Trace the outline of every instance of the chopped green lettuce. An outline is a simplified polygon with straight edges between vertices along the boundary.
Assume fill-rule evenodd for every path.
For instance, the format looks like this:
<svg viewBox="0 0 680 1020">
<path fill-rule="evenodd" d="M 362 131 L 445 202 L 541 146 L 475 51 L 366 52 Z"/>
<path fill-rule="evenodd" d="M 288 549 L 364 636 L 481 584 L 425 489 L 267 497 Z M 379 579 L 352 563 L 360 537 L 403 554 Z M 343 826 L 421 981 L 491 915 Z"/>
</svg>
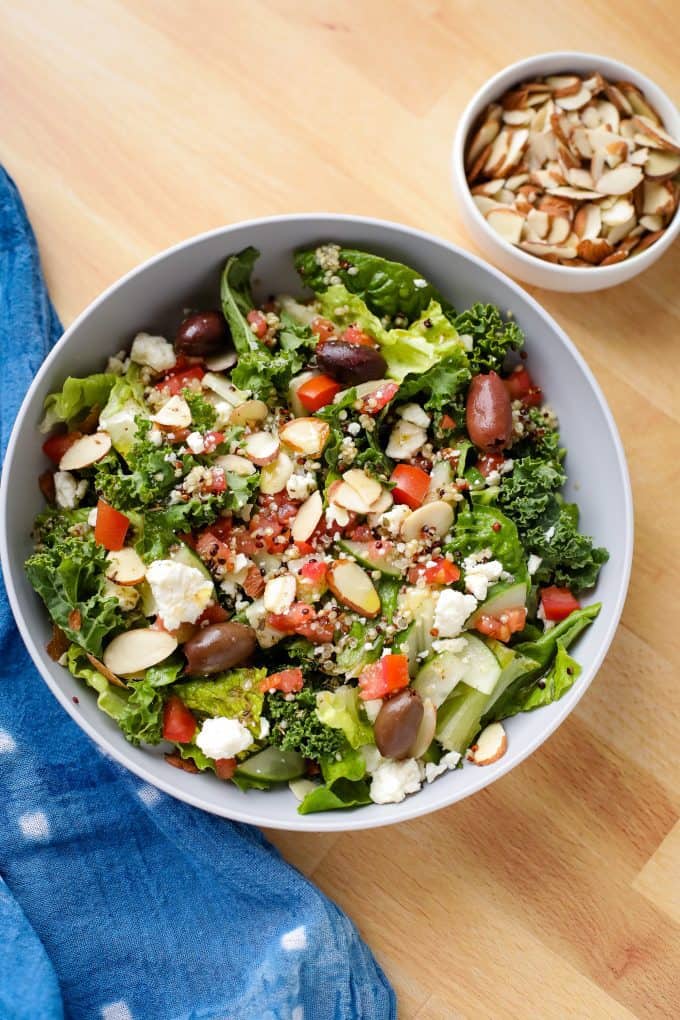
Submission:
<svg viewBox="0 0 680 1020">
<path fill-rule="evenodd" d="M 418 318 L 433 300 L 444 305 L 444 301 L 434 288 L 415 270 L 398 262 L 391 261 L 377 255 L 349 248 L 339 248 L 339 266 L 334 273 L 351 294 L 356 295 L 364 301 L 372 313 L 380 317 L 402 315 L 409 321 Z M 329 285 L 326 280 L 326 272 L 316 259 L 316 248 L 298 251 L 295 257 L 295 265 L 304 283 L 318 294 L 325 292 Z"/>
<path fill-rule="evenodd" d="M 320 719 L 324 724 L 333 728 L 342 730 L 351 747 L 355 748 L 375 742 L 372 727 L 365 718 L 359 702 L 358 688 L 344 685 L 333 691 L 322 691 L 317 694 L 317 712 Z"/>
<path fill-rule="evenodd" d="M 134 443 L 138 425 L 138 419 L 148 417 L 148 411 L 145 405 L 139 365 L 131 363 L 124 376 L 116 377 L 109 394 L 108 399 L 100 414 L 99 425 L 110 434 L 114 449 L 126 458 Z"/>
<path fill-rule="evenodd" d="M 343 746 L 344 738 L 339 729 L 333 729 L 321 721 L 316 710 L 317 700 L 315 691 L 307 686 L 290 697 L 277 692 L 267 696 L 267 715 L 271 723 L 270 739 L 272 744 L 285 750 L 298 752 L 305 757 L 318 761 L 323 757 L 333 756 Z"/>
<path fill-rule="evenodd" d="M 473 374 L 494 370 L 498 372 L 509 352 L 521 349 L 524 343 L 524 333 L 514 321 L 504 321 L 499 310 L 495 305 L 477 303 L 452 319 L 458 334 L 472 337 L 472 348 L 469 356 L 470 366 Z"/>
<path fill-rule="evenodd" d="M 266 669 L 243 668 L 222 673 L 210 679 L 193 680 L 175 685 L 173 690 L 190 709 L 208 717 L 218 717 L 237 718 L 244 726 L 248 727 L 255 738 L 259 738 L 259 727 L 264 697 L 259 685 L 267 673 Z"/>
<path fill-rule="evenodd" d="M 471 509 L 462 511 L 457 517 L 454 538 L 445 546 L 446 551 L 456 552 L 465 557 L 483 549 L 491 549 L 492 559 L 498 559 L 502 564 L 504 569 L 518 581 L 526 580 L 528 577 L 525 553 L 519 538 L 517 528 L 513 521 L 498 509 L 492 506 L 474 505 Z"/>
<path fill-rule="evenodd" d="M 83 378 L 67 377 L 60 392 L 50 393 L 45 400 L 44 407 L 45 414 L 40 426 L 40 431 L 47 434 L 57 423 L 66 423 L 70 426 L 95 408 L 103 408 L 118 377 L 109 373 L 98 373 Z"/>
<path fill-rule="evenodd" d="M 250 328 L 246 316 L 255 307 L 251 291 L 250 280 L 255 263 L 259 256 L 259 251 L 253 247 L 248 247 L 239 253 L 229 256 L 224 267 L 221 280 L 221 298 L 223 314 L 229 326 L 236 351 L 240 355 L 250 351 L 255 351 L 262 347 Z"/>
<path fill-rule="evenodd" d="M 443 358 L 425 372 L 406 376 L 402 382 L 397 397 L 399 403 L 417 400 L 426 410 L 441 411 L 445 408 L 450 411 L 458 412 L 462 416 L 464 405 L 461 400 L 470 380 L 470 372 L 466 355 L 463 347 L 459 347 Z"/>
<path fill-rule="evenodd" d="M 343 809 L 370 803 L 369 785 L 365 782 L 366 764 L 362 754 L 345 743 L 345 747 L 334 755 L 321 761 L 322 774 L 325 782 L 307 795 L 298 808 L 298 813 L 305 814 L 325 810 Z"/>
<path fill-rule="evenodd" d="M 202 432 L 213 428 L 216 421 L 216 413 L 214 407 L 199 393 L 185 387 L 182 391 L 182 395 L 189 406 L 191 412 L 192 428 Z"/>
</svg>

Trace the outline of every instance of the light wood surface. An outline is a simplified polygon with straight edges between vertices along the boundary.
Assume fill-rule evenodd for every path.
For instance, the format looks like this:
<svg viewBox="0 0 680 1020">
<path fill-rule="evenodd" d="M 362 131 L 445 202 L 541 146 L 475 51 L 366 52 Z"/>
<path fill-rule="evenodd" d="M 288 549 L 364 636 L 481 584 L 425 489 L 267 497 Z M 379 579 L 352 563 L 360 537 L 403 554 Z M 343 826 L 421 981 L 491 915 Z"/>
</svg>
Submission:
<svg viewBox="0 0 680 1020">
<path fill-rule="evenodd" d="M 23 192 L 40 244 L 49 285 L 65 324 L 115 278 L 153 253 L 187 236 L 238 219 L 288 211 L 323 210 L 368 214 L 413 224 L 470 247 L 450 194 L 447 163 L 453 125 L 473 91 L 492 73 L 518 58 L 554 48 L 600 50 L 637 66 L 680 100 L 678 3 L 667 2 L 436 2 L 432 0 L 241 0 L 157 1 L 11 0 L 0 10 L 0 154 Z M 623 623 L 596 682 L 565 725 L 525 764 L 477 797 L 422 820 L 372 832 L 327 835 L 271 834 L 278 847 L 351 914 L 395 985 L 404 1020 L 511 1018 L 651 1018 L 680 1016 L 680 873 L 678 673 L 680 669 L 678 479 L 680 251 L 677 247 L 640 279 L 615 291 L 584 297 L 535 292 L 584 352 L 614 411 L 629 457 L 636 502 L 636 559 Z"/>
</svg>

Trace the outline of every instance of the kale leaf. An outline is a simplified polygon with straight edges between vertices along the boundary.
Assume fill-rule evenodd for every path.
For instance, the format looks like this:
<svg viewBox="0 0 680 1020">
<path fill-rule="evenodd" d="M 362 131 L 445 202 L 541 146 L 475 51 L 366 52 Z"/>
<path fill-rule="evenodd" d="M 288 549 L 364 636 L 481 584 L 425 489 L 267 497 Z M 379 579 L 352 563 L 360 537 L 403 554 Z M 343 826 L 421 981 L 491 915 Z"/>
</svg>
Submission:
<svg viewBox="0 0 680 1020">
<path fill-rule="evenodd" d="M 271 743 L 285 750 L 296 751 L 308 758 L 318 760 L 326 756 L 334 755 L 342 746 L 344 742 L 343 731 L 326 726 L 319 718 L 316 711 L 316 691 L 306 686 L 289 700 L 278 692 L 267 696 L 266 713 L 272 724 L 270 734 Z"/>
<path fill-rule="evenodd" d="M 471 336 L 473 343 L 469 357 L 470 367 L 473 374 L 494 370 L 499 371 L 508 352 L 520 350 L 524 343 L 524 333 L 514 321 L 504 321 L 498 308 L 490 304 L 476 303 L 470 308 L 457 315 L 452 321 L 459 335 Z"/>
</svg>

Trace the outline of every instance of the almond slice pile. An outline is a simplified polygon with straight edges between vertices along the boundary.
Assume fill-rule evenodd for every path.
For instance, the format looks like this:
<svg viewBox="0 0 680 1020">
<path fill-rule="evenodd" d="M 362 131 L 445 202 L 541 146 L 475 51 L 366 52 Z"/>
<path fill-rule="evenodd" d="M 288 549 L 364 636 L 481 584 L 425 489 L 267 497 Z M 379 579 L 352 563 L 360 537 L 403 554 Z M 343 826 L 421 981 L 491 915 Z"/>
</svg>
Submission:
<svg viewBox="0 0 680 1020">
<path fill-rule="evenodd" d="M 575 74 L 560 74 L 522 84 L 489 105 L 468 142 L 465 163 L 468 182 L 475 203 L 489 225 L 508 242 L 533 255 L 557 264 L 585 267 L 612 265 L 648 248 L 661 237 L 677 209 L 680 187 L 680 144 L 665 131 L 660 118 L 639 89 L 628 82 L 608 83 L 597 71 L 585 79 Z"/>
</svg>

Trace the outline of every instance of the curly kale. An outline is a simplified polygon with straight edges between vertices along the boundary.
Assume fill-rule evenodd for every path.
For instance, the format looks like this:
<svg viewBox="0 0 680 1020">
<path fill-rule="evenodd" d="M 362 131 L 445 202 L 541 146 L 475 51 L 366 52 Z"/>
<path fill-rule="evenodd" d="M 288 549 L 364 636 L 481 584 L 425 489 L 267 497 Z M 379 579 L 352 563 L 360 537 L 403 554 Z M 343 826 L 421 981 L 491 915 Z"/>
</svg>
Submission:
<svg viewBox="0 0 680 1020">
<path fill-rule="evenodd" d="M 215 425 L 216 419 L 216 413 L 214 407 L 199 393 L 185 387 L 182 392 L 183 396 L 190 408 L 192 421 L 192 429 L 202 432 L 211 429 Z"/>
<path fill-rule="evenodd" d="M 267 696 L 266 713 L 272 723 L 270 735 L 271 743 L 285 750 L 296 751 L 305 757 L 316 760 L 336 754 L 343 745 L 344 737 L 341 730 L 328 727 L 320 721 L 316 711 L 316 692 L 310 688 L 304 688 L 288 700 L 278 692 Z"/>
<path fill-rule="evenodd" d="M 470 336 L 473 342 L 472 350 L 469 355 L 470 366 L 473 374 L 494 370 L 499 371 L 508 353 L 521 349 L 524 343 L 524 333 L 514 321 L 504 321 L 498 308 L 494 305 L 477 303 L 460 314 L 452 321 L 459 334 Z"/>
</svg>

